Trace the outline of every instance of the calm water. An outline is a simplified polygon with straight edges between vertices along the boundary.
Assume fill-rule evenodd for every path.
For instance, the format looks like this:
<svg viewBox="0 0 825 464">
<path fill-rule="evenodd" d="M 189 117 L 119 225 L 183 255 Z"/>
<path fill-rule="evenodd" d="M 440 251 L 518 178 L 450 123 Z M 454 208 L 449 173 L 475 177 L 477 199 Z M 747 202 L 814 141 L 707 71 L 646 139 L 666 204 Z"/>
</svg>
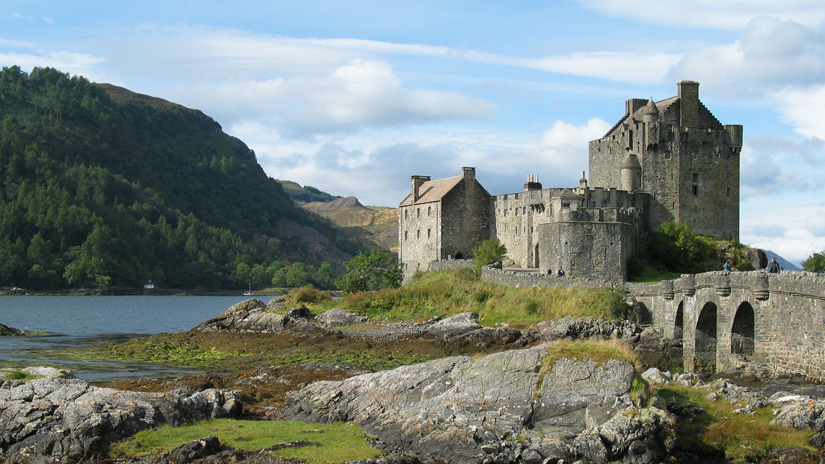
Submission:
<svg viewBox="0 0 825 464">
<path fill-rule="evenodd" d="M 182 373 L 153 365 L 75 362 L 66 360 L 42 358 L 42 351 L 61 347 L 121 340 L 158 333 L 187 331 L 201 323 L 222 313 L 232 305 L 251 297 L 239 296 L 0 296 L 0 323 L 23 330 L 46 332 L 51 336 L 35 337 L 0 337 L 0 365 L 50 365 L 72 369 L 80 377 L 93 381 L 99 381 L 117 377 L 138 376 L 167 376 Z M 262 297 L 264 302 L 271 297 Z"/>
</svg>

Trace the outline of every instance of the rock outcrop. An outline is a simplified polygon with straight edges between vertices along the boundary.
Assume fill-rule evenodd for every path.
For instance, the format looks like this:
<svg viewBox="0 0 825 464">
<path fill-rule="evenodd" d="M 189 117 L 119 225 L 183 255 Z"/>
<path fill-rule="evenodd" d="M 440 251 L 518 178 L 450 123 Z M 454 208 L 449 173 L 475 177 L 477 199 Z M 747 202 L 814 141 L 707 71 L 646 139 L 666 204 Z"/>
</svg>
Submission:
<svg viewBox="0 0 825 464">
<path fill-rule="evenodd" d="M 391 451 L 407 452 L 455 463 L 503 462 L 541 463 L 549 458 L 574 460 L 584 458 L 598 462 L 622 458 L 632 452 L 636 463 L 658 462 L 671 442 L 672 419 L 665 411 L 654 408 L 637 408 L 629 395 L 635 370 L 631 364 L 615 360 L 600 364 L 588 359 L 548 359 L 546 345 L 532 348 L 506 351 L 474 359 L 466 356 L 450 357 L 388 371 L 360 375 L 341 381 L 316 382 L 288 395 L 283 415 L 285 419 L 321 422 L 354 421 L 377 438 L 383 448 Z"/>
<path fill-rule="evenodd" d="M 29 381 L 3 380 L 0 387 L 0 456 L 10 463 L 23 462 L 79 461 L 98 455 L 110 443 L 132 435 L 141 430 L 163 424 L 178 425 L 185 422 L 222 417 L 238 417 L 242 412 L 242 406 L 236 394 L 224 390 L 210 389 L 185 396 L 157 393 L 143 393 L 95 387 L 76 377 L 70 371 L 47 368 L 25 368 L 25 373 L 37 377 Z"/>
<path fill-rule="evenodd" d="M 0 336 L 12 336 L 23 335 L 23 332 L 18 329 L 4 325 L 5 324 L 0 324 Z"/>
<path fill-rule="evenodd" d="M 340 334 L 351 338 L 380 341 L 384 340 L 417 339 L 429 338 L 444 341 L 454 341 L 463 339 L 485 344 L 509 344 L 525 336 L 522 332 L 505 326 L 493 328 L 483 326 L 477 322 L 478 314 L 469 312 L 447 317 L 436 317 L 423 322 L 383 322 L 374 324 L 369 327 L 351 327 L 366 322 L 367 318 L 361 315 L 339 309 L 332 309 L 315 316 L 303 306 L 286 310 L 282 301 L 272 302 L 268 305 L 257 299 L 251 299 L 235 304 L 219 316 L 197 326 L 192 330 L 206 332 L 279 333 L 290 331 L 318 331 L 330 334 Z"/>
</svg>

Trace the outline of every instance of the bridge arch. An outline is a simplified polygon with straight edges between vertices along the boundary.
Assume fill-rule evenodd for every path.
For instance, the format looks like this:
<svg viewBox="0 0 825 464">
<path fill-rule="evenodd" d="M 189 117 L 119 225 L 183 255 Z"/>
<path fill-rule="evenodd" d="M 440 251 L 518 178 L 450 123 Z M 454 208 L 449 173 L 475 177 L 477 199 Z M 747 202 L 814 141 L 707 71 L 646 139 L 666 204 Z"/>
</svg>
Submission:
<svg viewBox="0 0 825 464">
<path fill-rule="evenodd" d="M 697 319 L 695 330 L 695 347 L 694 368 L 696 372 L 711 373 L 716 373 L 717 357 L 717 315 L 718 309 L 716 304 L 712 302 L 707 302 L 702 308 Z"/>
<path fill-rule="evenodd" d="M 676 311 L 674 323 L 673 339 L 680 341 L 684 338 L 684 302 L 680 301 Z"/>
<path fill-rule="evenodd" d="M 730 350 L 731 354 L 738 355 L 742 361 L 749 361 L 752 357 L 754 353 L 755 341 L 755 316 L 753 307 L 749 302 L 745 301 L 740 304 L 736 311 L 731 328 L 731 337 Z"/>
</svg>

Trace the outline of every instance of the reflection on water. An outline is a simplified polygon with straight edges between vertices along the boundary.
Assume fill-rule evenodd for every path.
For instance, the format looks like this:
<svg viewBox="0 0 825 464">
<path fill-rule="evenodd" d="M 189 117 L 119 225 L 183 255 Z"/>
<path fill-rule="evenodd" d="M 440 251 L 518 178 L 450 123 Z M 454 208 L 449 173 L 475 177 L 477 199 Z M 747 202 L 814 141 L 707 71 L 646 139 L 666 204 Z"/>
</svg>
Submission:
<svg viewBox="0 0 825 464">
<path fill-rule="evenodd" d="M 59 349 L 63 348 L 122 342 L 134 338 L 158 333 L 187 331 L 204 321 L 223 313 L 229 306 L 248 298 L 243 296 L 14 296 L 0 296 L 0 323 L 19 329 L 50 334 L 45 336 L 0 337 L 0 366 L 16 367 L 45 365 L 73 370 L 80 377 L 90 381 L 103 381 L 115 378 L 140 376 L 167 377 L 195 371 L 173 370 L 160 365 L 131 363 L 77 361 L 60 356 Z"/>
</svg>

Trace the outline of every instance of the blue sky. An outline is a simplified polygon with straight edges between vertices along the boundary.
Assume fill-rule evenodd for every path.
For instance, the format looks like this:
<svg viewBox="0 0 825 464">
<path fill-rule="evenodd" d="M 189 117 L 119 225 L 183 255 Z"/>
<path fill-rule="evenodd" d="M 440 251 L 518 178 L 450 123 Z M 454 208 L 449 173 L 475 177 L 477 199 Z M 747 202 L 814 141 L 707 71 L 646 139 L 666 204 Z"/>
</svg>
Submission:
<svg viewBox="0 0 825 464">
<path fill-rule="evenodd" d="M 268 175 L 314 186 L 339 196 L 355 195 L 365 204 L 396 206 L 409 190 L 409 175 L 453 176 L 464 166 L 475 166 L 480 180 L 492 194 L 518 192 L 529 175 L 539 175 L 545 187 L 574 187 L 587 164 L 587 142 L 603 135 L 623 114 L 626 98 L 664 99 L 677 94 L 676 82 L 687 79 L 700 82 L 700 98 L 723 124 L 743 124 L 745 136 L 741 168 L 741 241 L 772 250 L 796 263 L 825 247 L 825 4 L 819 0 L 756 1 L 688 0 L 679 2 L 612 0 L 494 2 L 474 1 L 156 1 L 2 1 L 0 11 L 0 66 L 48 66 L 200 109 L 254 149 Z"/>
</svg>

